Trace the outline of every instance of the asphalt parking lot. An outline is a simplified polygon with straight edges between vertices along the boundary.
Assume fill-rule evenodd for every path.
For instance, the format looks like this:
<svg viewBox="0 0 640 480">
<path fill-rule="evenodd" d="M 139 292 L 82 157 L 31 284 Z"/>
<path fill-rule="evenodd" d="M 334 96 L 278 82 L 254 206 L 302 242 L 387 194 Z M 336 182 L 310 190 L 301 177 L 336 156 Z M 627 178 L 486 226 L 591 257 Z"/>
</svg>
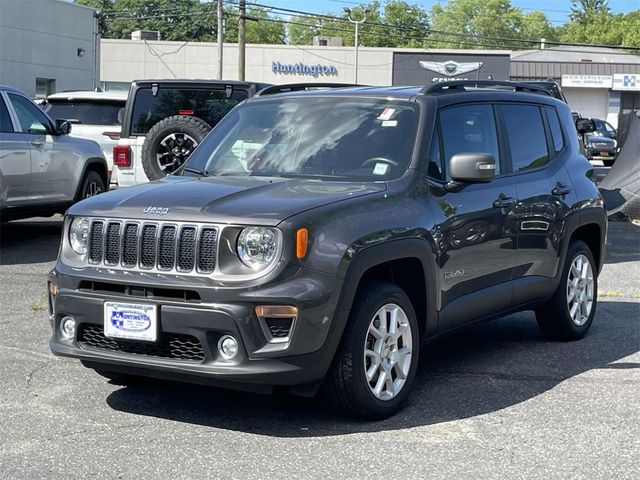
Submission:
<svg viewBox="0 0 640 480">
<path fill-rule="evenodd" d="M 602 293 L 593 328 L 584 341 L 557 344 L 543 339 L 530 312 L 509 316 L 457 335 L 423 350 L 417 380 L 407 406 L 400 414 L 383 422 L 365 423 L 337 417 L 320 398 L 304 399 L 280 395 L 268 397 L 195 386 L 156 382 L 134 387 L 116 387 L 75 361 L 53 357 L 48 348 L 49 329 L 46 311 L 45 278 L 57 255 L 61 221 L 56 217 L 8 223 L 0 231 L 0 476 L 7 479 L 74 478 L 447 478 L 636 479 L 640 468 L 640 228 L 627 223 L 611 222 L 607 261 L 598 286 Z"/>
</svg>

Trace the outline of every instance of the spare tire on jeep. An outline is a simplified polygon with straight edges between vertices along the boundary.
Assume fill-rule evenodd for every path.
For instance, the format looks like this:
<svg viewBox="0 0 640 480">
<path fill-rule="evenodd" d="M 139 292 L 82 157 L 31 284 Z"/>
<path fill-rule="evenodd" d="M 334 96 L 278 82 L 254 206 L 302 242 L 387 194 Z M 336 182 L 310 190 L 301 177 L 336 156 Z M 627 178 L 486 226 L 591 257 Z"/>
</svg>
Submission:
<svg viewBox="0 0 640 480">
<path fill-rule="evenodd" d="M 182 115 L 175 115 L 162 120 L 153 126 L 149 131 L 142 147 L 141 156 L 142 165 L 149 180 L 154 180 L 162 178 L 178 169 L 191 154 L 196 147 L 204 138 L 211 129 L 210 125 L 197 117 Z"/>
</svg>

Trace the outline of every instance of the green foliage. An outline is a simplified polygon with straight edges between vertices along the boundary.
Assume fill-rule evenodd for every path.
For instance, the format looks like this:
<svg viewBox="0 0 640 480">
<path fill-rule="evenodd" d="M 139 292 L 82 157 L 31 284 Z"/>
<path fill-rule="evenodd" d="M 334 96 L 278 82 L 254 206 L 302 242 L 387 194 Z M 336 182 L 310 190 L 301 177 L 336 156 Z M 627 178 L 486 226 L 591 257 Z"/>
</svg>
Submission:
<svg viewBox="0 0 640 480">
<path fill-rule="evenodd" d="M 261 44 L 284 44 L 286 39 L 286 32 L 284 23 L 273 21 L 268 21 L 269 19 L 282 20 L 272 16 L 264 9 L 254 8 L 249 8 L 246 13 L 245 28 L 245 33 L 246 43 Z M 229 8 L 226 13 L 225 42 L 233 43 L 237 42 L 238 36 L 238 10 Z"/>
<path fill-rule="evenodd" d="M 362 19 L 367 8 L 366 21 L 359 26 L 359 45 L 368 47 L 489 49 L 494 48 L 517 49 L 536 48 L 541 38 L 552 41 L 630 46 L 640 47 L 640 10 L 624 14 L 612 14 L 606 0 L 571 0 L 570 21 L 561 27 L 553 27 L 543 11 L 526 12 L 512 5 L 512 0 L 450 0 L 445 3 L 435 3 L 430 13 L 417 3 L 403 0 L 372 0 L 368 5 L 358 4 L 351 9 L 351 18 L 357 20 Z M 198 0 L 74 0 L 79 4 L 93 7 L 104 13 L 99 29 L 104 38 L 129 38 L 132 31 L 140 29 L 160 31 L 162 40 L 195 41 L 215 41 L 217 25 L 215 2 L 202 2 Z M 245 40 L 249 43 L 312 45 L 313 35 L 342 36 L 344 46 L 353 45 L 355 27 L 347 13 L 278 17 L 268 11 L 248 4 Z M 237 42 L 238 10 L 234 5 L 225 4 L 225 41 L 231 43 Z M 509 38 L 533 42 L 515 42 Z"/>
</svg>

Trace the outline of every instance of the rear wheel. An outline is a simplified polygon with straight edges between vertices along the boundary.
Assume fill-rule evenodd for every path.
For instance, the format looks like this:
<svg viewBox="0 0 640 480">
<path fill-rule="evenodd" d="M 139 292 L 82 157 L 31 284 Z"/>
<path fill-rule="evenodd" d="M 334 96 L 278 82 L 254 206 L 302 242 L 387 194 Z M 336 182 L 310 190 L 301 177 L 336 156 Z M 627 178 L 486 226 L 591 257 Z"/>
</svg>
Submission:
<svg viewBox="0 0 640 480">
<path fill-rule="evenodd" d="M 324 384 L 324 395 L 339 412 L 350 416 L 372 419 L 382 419 L 390 416 L 399 410 L 406 399 L 415 377 L 418 362 L 419 346 L 419 334 L 415 312 L 406 294 L 394 284 L 383 282 L 374 282 L 364 286 L 355 301 L 340 346 Z"/>
<path fill-rule="evenodd" d="M 553 297 L 542 307 L 536 311 L 537 322 L 545 335 L 550 338 L 558 340 L 576 340 L 582 338 L 587 332 L 592 324 L 595 313 L 597 301 L 597 269 L 593 255 L 589 248 L 583 241 L 573 240 L 569 245 L 561 280 L 557 290 Z"/>
</svg>

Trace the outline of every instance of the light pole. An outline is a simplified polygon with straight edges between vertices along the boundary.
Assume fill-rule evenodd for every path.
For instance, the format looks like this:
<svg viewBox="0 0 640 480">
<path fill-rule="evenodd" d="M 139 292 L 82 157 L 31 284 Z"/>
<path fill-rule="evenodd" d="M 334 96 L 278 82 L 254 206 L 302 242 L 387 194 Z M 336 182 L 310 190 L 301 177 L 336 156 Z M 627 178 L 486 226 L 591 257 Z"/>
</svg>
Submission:
<svg viewBox="0 0 640 480">
<path fill-rule="evenodd" d="M 354 20 L 352 17 L 352 12 L 350 8 L 344 6 L 344 12 L 348 15 L 348 19 L 351 23 L 355 24 L 355 40 L 354 44 L 355 64 L 354 83 L 357 84 L 358 82 L 358 44 L 359 24 L 365 22 L 367 15 L 372 11 L 368 7 L 364 9 L 362 19 L 360 20 Z"/>
</svg>

